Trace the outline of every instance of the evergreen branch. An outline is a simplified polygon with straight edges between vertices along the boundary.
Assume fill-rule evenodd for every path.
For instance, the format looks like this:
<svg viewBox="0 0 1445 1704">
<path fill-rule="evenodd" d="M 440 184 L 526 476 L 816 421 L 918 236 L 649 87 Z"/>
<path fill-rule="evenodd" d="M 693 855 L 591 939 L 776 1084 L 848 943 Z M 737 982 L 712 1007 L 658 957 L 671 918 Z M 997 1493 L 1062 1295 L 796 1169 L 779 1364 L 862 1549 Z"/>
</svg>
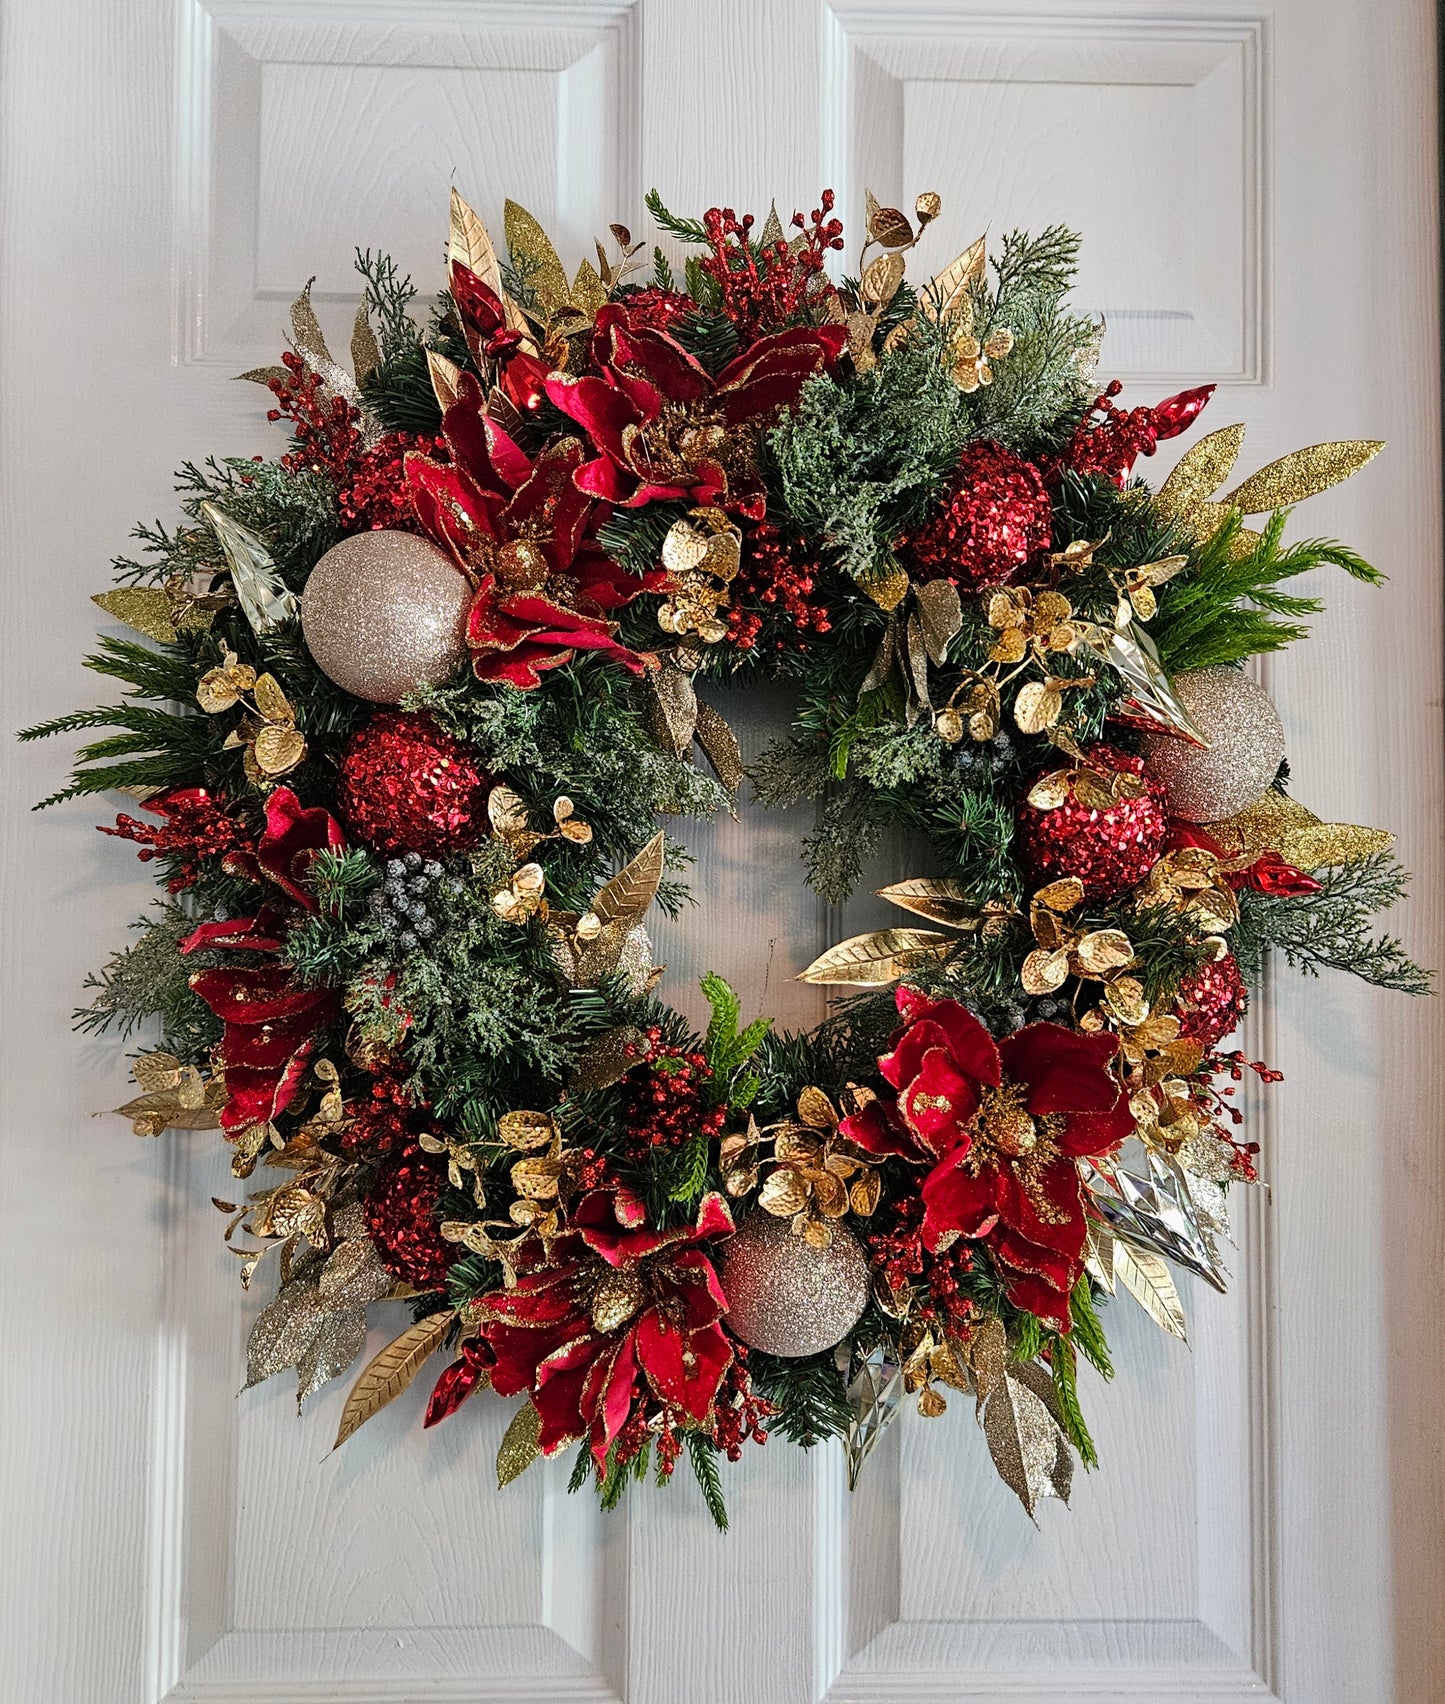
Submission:
<svg viewBox="0 0 1445 1704">
<path fill-rule="evenodd" d="M 707 231 L 700 221 L 675 215 L 668 210 L 662 200 L 658 191 L 654 188 L 648 192 L 644 199 L 649 213 L 660 230 L 680 241 L 688 244 L 705 245 L 709 242 Z"/>
<path fill-rule="evenodd" d="M 705 1503 L 718 1532 L 727 1532 L 729 1523 L 717 1462 L 718 1448 L 706 1434 L 694 1430 L 686 1433 L 687 1452 Z"/>
<path fill-rule="evenodd" d="M 827 1437 L 845 1435 L 851 1418 L 845 1383 L 831 1354 L 798 1358 L 780 1358 L 752 1351 L 748 1360 L 752 1383 L 777 1410 L 767 1422 L 769 1432 L 775 1432 L 808 1449 Z"/>
<path fill-rule="evenodd" d="M 1085 1466 L 1091 1468 L 1098 1465 L 1098 1455 L 1079 1403 L 1077 1387 L 1077 1359 L 1074 1345 L 1068 1338 L 1052 1332 L 1049 1336 L 1050 1362 L 1054 1388 L 1065 1430 Z"/>
</svg>

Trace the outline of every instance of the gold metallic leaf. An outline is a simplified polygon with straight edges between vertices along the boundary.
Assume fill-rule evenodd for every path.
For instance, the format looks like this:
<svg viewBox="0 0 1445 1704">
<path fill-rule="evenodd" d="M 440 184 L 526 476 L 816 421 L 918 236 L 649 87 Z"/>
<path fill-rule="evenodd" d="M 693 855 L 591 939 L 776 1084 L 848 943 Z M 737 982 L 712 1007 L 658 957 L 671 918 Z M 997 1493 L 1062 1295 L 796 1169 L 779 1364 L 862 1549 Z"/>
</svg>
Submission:
<svg viewBox="0 0 1445 1704">
<path fill-rule="evenodd" d="M 807 1085 L 799 1092 L 796 1104 L 798 1116 L 805 1125 L 813 1129 L 828 1130 L 836 1129 L 839 1121 L 837 1113 L 828 1096 L 815 1085 Z"/>
<path fill-rule="evenodd" d="M 1115 1240 L 1112 1233 L 1094 1219 L 1086 1217 L 1086 1268 L 1111 1296 L 1115 1293 L 1114 1258 Z"/>
<path fill-rule="evenodd" d="M 1194 444 L 1181 458 L 1153 499 L 1154 507 L 1169 516 L 1183 518 L 1197 505 L 1212 497 L 1232 470 L 1242 445 L 1245 428 L 1242 423 L 1217 429 Z"/>
<path fill-rule="evenodd" d="M 591 904 L 591 912 L 604 924 L 615 922 L 635 923 L 640 921 L 655 897 L 663 873 L 665 857 L 665 835 L 659 830 L 631 860 L 598 891 Z"/>
<path fill-rule="evenodd" d="M 971 323 L 972 313 L 969 293 L 971 285 L 983 277 L 986 261 L 985 238 L 981 236 L 947 267 L 934 276 L 926 290 L 920 296 L 920 309 L 931 318 L 958 317 L 965 328 Z"/>
<path fill-rule="evenodd" d="M 540 1456 L 540 1413 L 529 1399 L 518 1410 L 509 1424 L 498 1450 L 496 1461 L 498 1488 L 503 1488 L 514 1480 Z"/>
<path fill-rule="evenodd" d="M 1296 504 L 1347 478 L 1369 463 L 1385 446 L 1382 441 L 1332 441 L 1302 448 L 1266 465 L 1225 496 L 1224 501 L 1247 514 L 1256 514 Z"/>
<path fill-rule="evenodd" d="M 454 362 L 434 350 L 428 349 L 426 355 L 430 379 L 438 405 L 444 412 L 453 406 L 457 400 L 462 369 Z"/>
<path fill-rule="evenodd" d="M 1017 692 L 1013 712 L 1015 723 L 1023 734 L 1040 734 L 1057 723 L 1063 706 L 1062 694 L 1050 684 L 1042 681 L 1031 681 L 1025 683 Z"/>
<path fill-rule="evenodd" d="M 508 198 L 504 207 L 504 228 L 514 264 L 519 262 L 526 275 L 526 281 L 547 317 L 552 318 L 569 304 L 570 292 L 567 278 L 554 248 L 538 221 L 523 207 Z"/>
<path fill-rule="evenodd" d="M 536 1152 L 550 1145 L 557 1133 L 557 1127 L 551 1116 L 544 1112 L 525 1110 L 513 1110 L 502 1115 L 498 1121 L 498 1135 L 503 1142 L 520 1152 Z"/>
<path fill-rule="evenodd" d="M 1026 956 L 1020 972 L 1020 981 L 1026 993 L 1036 997 L 1051 993 L 1058 989 L 1067 978 L 1069 970 L 1069 955 L 1067 950 L 1037 948 Z"/>
<path fill-rule="evenodd" d="M 1174 1281 L 1163 1258 L 1154 1251 L 1115 1237 L 1113 1249 L 1113 1272 L 1116 1280 L 1129 1291 L 1161 1329 L 1187 1342 L 1186 1320 Z"/>
<path fill-rule="evenodd" d="M 272 725 L 262 728 L 257 734 L 254 744 L 255 762 L 264 776 L 271 777 L 284 775 L 298 766 L 306 756 L 305 740 L 297 728 Z"/>
<path fill-rule="evenodd" d="M 883 307 L 894 298 L 903 281 L 905 266 L 902 256 L 894 252 L 878 256 L 866 267 L 861 280 L 861 293 L 865 302 Z"/>
<path fill-rule="evenodd" d="M 853 937 L 829 949 L 798 975 L 798 980 L 817 985 L 886 986 L 906 975 L 910 970 L 939 957 L 953 944 L 952 938 L 931 932 L 905 928 L 879 930 Z"/>
<path fill-rule="evenodd" d="M 1079 940 L 1075 949 L 1075 956 L 1082 969 L 1091 976 L 1100 976 L 1108 971 L 1122 968 L 1134 959 L 1134 950 L 1127 936 L 1119 929 L 1101 929 L 1087 933 Z"/>
<path fill-rule="evenodd" d="M 795 1168 L 788 1165 L 779 1165 L 769 1174 L 758 1194 L 758 1204 L 763 1210 L 776 1217 L 790 1217 L 806 1205 L 809 1195 L 809 1187 Z"/>
<path fill-rule="evenodd" d="M 258 712 L 268 723 L 287 724 L 294 722 L 294 711 L 282 688 L 271 673 L 263 673 L 256 679 L 253 691 L 253 699 Z"/>
<path fill-rule="evenodd" d="M 483 223 L 454 187 L 450 196 L 448 263 L 457 262 L 465 266 L 500 296 L 502 292 L 500 268 L 494 247 Z"/>
<path fill-rule="evenodd" d="M 907 595 L 910 585 L 907 573 L 895 559 L 890 558 L 867 574 L 858 576 L 858 584 L 867 596 L 884 611 L 893 611 Z"/>
<path fill-rule="evenodd" d="M 978 907 L 969 899 L 968 891 L 962 884 L 945 879 L 911 878 L 876 891 L 878 896 L 903 909 L 934 921 L 962 928 L 974 927 L 979 917 Z"/>
<path fill-rule="evenodd" d="M 412 1324 L 372 1359 L 358 1378 L 345 1403 L 333 1448 L 337 1448 L 364 1423 L 406 1389 L 423 1363 L 439 1347 L 454 1316 L 450 1309 L 426 1317 Z"/>
<path fill-rule="evenodd" d="M 511 787 L 499 785 L 492 788 L 488 795 L 487 806 L 489 819 L 495 831 L 505 838 L 528 831 L 528 814 L 523 800 Z"/>
<path fill-rule="evenodd" d="M 1043 906 L 1057 913 L 1067 912 L 1082 903 L 1084 896 L 1084 883 L 1077 877 L 1064 877 L 1046 885 L 1034 893 L 1032 903 Z"/>
</svg>

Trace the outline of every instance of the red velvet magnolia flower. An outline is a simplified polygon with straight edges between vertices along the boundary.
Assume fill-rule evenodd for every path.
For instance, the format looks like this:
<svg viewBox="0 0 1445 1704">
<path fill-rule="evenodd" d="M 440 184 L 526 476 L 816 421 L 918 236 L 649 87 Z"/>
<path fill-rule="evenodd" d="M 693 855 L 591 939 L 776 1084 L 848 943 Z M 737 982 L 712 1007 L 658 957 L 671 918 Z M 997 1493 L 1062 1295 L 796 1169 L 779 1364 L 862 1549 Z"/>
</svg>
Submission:
<svg viewBox="0 0 1445 1704">
<path fill-rule="evenodd" d="M 685 499 L 700 506 L 725 501 L 754 520 L 765 514 L 765 497 L 754 463 L 754 432 L 796 400 L 805 382 L 838 357 L 847 337 L 842 326 L 798 327 L 760 338 L 714 377 L 670 335 L 630 316 L 626 303 L 604 305 L 597 314 L 591 352 L 602 376 L 553 374 L 545 387 L 552 402 L 586 431 L 596 453 L 577 473 L 578 489 L 624 507 L 639 507 L 656 499 Z"/>
<path fill-rule="evenodd" d="M 529 689 L 540 685 L 540 672 L 570 663 L 578 650 L 595 650 L 639 674 L 644 660 L 618 643 L 606 616 L 647 589 L 648 580 L 624 573 L 597 546 L 594 534 L 599 508 L 575 481 L 587 454 L 578 438 L 552 441 L 534 460 L 482 411 L 482 393 L 474 375 L 461 378 L 457 401 L 443 413 L 443 432 L 452 456 L 450 465 L 419 454 L 407 458 L 414 512 L 425 534 L 449 552 L 476 588 L 465 631 L 477 677 Z"/>
<path fill-rule="evenodd" d="M 335 1021 L 340 1009 L 335 989 L 297 984 L 288 965 L 272 962 L 259 965 L 205 970 L 192 977 L 191 987 L 225 1025 L 216 1056 L 225 1073 L 228 1099 L 220 1115 L 222 1130 L 233 1136 L 276 1117 L 294 1098 L 319 1032 Z M 274 885 L 303 910 L 315 912 L 317 903 L 304 882 L 309 866 L 320 852 L 344 847 L 342 829 L 323 808 L 304 809 L 291 789 L 277 788 L 266 802 L 266 830 L 254 851 L 234 852 L 225 859 L 228 869 Z M 254 952 L 275 960 L 282 947 L 286 921 L 269 900 L 253 916 L 203 923 L 181 943 L 182 954 L 207 949 Z"/>
<path fill-rule="evenodd" d="M 585 1435 L 600 1469 L 637 1403 L 689 1425 L 704 1426 L 734 1353 L 720 1322 L 728 1303 L 703 1243 L 732 1232 L 732 1219 L 722 1196 L 704 1196 L 695 1226 L 660 1232 L 648 1226 L 642 1202 L 622 1188 L 584 1195 L 571 1215 L 567 1229 L 546 1245 L 530 1238 L 518 1255 L 516 1285 L 481 1299 L 482 1333 L 495 1355 L 491 1384 L 500 1395 L 530 1394 L 541 1417 L 539 1446 L 546 1455 Z"/>
<path fill-rule="evenodd" d="M 1118 1043 L 1108 1034 L 1082 1034 L 1048 1022 L 1029 1025 L 996 1043 L 975 1016 L 955 1000 L 936 1000 L 903 986 L 896 997 L 903 1020 L 878 1068 L 896 1094 L 876 1100 L 842 1123 L 840 1132 L 867 1150 L 930 1165 L 922 1186 L 925 1242 L 936 1251 L 952 1234 L 985 1240 L 1011 1301 L 1061 1330 L 1069 1329 L 1069 1296 L 1083 1269 L 1086 1206 L 1076 1159 L 1108 1153 L 1133 1132 L 1134 1120 L 1119 1083 L 1107 1069 Z"/>
</svg>

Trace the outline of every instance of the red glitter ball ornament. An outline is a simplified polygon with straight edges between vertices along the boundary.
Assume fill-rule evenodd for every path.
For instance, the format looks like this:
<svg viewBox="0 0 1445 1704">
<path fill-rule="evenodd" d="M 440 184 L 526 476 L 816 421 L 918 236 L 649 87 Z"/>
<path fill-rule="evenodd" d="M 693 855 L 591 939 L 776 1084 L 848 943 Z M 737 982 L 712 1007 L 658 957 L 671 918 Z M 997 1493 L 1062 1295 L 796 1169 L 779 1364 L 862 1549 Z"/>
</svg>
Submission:
<svg viewBox="0 0 1445 1704">
<path fill-rule="evenodd" d="M 386 1269 L 422 1291 L 442 1288 L 454 1251 L 441 1237 L 436 1211 L 444 1183 L 443 1175 L 418 1147 L 410 1145 L 382 1167 L 364 1201 L 365 1222 Z"/>
<path fill-rule="evenodd" d="M 977 589 L 1004 583 L 1015 577 L 1036 554 L 1048 547 L 1051 536 L 1051 501 L 1039 470 L 1006 447 L 990 440 L 976 440 L 965 447 L 941 507 L 905 544 L 899 554 L 911 577 L 921 582 L 947 578 L 964 587 Z"/>
<path fill-rule="evenodd" d="M 1222 958 L 1203 964 L 1182 979 L 1176 997 L 1176 1006 L 1180 1022 L 1180 1037 L 1210 1049 L 1236 1028 L 1247 1008 L 1247 991 L 1236 958 L 1227 952 Z"/>
<path fill-rule="evenodd" d="M 1071 781 L 1064 804 L 1047 811 L 1030 803 L 1026 794 L 1018 805 L 1016 846 L 1029 877 L 1040 884 L 1075 876 L 1083 883 L 1086 897 L 1097 900 L 1114 898 L 1143 880 L 1165 849 L 1168 831 L 1164 784 L 1147 775 L 1142 758 L 1098 742 L 1084 750 L 1086 766 L 1098 771 L 1128 773 L 1145 778 L 1145 790 L 1136 797 L 1122 797 L 1105 810 L 1081 802 Z"/>
<path fill-rule="evenodd" d="M 383 853 L 414 852 L 441 857 L 475 848 L 488 832 L 484 803 L 492 779 L 477 761 L 474 751 L 442 730 L 429 715 L 386 710 L 373 716 L 348 742 L 339 764 L 338 811 L 353 836 Z"/>
</svg>

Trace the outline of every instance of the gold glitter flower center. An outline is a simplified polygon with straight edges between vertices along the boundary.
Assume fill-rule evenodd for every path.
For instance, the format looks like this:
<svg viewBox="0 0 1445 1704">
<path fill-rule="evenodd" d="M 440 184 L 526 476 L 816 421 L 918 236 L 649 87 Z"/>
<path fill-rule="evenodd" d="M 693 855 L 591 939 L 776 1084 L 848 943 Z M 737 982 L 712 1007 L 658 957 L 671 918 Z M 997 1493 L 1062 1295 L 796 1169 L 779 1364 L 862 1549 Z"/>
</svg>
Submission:
<svg viewBox="0 0 1445 1704">
<path fill-rule="evenodd" d="M 972 1143 L 964 1165 L 971 1176 L 978 1176 L 986 1167 L 1009 1168 L 1040 1220 L 1047 1224 L 1065 1223 L 1071 1215 L 1056 1208 L 1045 1193 L 1044 1178 L 1049 1167 L 1061 1156 L 1058 1141 L 1064 1122 L 1060 1115 L 1031 1116 L 1024 1108 L 1028 1087 L 1005 1079 L 996 1087 L 985 1087 L 972 1126 Z"/>
<path fill-rule="evenodd" d="M 996 1150 L 1010 1157 L 1020 1157 L 1036 1149 L 1039 1139 L 1038 1124 L 1025 1110 L 1023 1104 L 1026 1092 L 1022 1086 L 1005 1080 L 998 1088 L 985 1088 L 977 1117 L 980 1136 Z"/>
</svg>

